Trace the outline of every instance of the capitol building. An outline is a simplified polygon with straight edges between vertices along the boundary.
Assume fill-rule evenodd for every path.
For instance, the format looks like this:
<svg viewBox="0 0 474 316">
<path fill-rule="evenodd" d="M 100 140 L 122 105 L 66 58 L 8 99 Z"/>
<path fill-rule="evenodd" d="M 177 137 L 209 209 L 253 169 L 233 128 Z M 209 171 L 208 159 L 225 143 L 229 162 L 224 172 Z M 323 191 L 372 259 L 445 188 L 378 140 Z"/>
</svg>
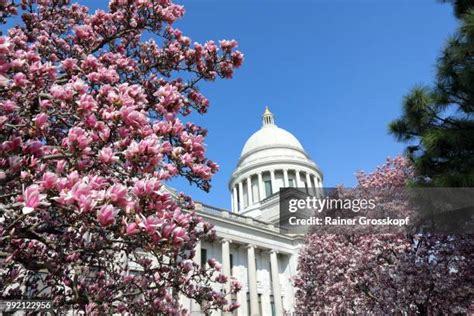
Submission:
<svg viewBox="0 0 474 316">
<path fill-rule="evenodd" d="M 295 136 L 276 125 L 274 116 L 267 107 L 262 116 L 262 127 L 249 138 L 244 145 L 236 167 L 229 180 L 228 184 L 231 200 L 230 210 L 217 208 L 203 203 L 196 203 L 197 212 L 206 221 L 215 225 L 218 240 L 213 243 L 204 242 L 198 243 L 195 260 L 204 266 L 208 258 L 215 258 L 221 262 L 223 273 L 232 276 L 241 282 L 243 289 L 232 300 L 239 303 L 241 307 L 232 313 L 216 311 L 213 315 L 282 315 L 286 312 L 294 312 L 295 290 L 290 279 L 296 274 L 298 252 L 304 240 L 302 235 L 290 234 L 279 227 L 279 189 L 285 187 L 293 187 L 304 188 L 308 194 L 316 194 L 322 186 L 323 176 L 321 171 L 308 155 L 301 144 Z M 194 315 L 202 315 L 199 304 L 183 297 L 182 303 Z"/>
</svg>

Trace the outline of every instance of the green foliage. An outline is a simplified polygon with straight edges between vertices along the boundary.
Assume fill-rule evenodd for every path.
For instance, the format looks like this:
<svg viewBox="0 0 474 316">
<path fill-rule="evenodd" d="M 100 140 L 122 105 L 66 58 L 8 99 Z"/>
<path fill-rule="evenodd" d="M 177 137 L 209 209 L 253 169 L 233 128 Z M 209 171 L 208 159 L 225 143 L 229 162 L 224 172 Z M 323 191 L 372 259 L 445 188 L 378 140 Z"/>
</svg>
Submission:
<svg viewBox="0 0 474 316">
<path fill-rule="evenodd" d="M 448 41 L 437 64 L 437 76 L 433 87 L 423 86 L 417 86 L 404 98 L 402 116 L 390 124 L 390 131 L 399 141 L 408 142 L 407 153 L 414 164 L 416 171 L 418 185 L 443 186 L 474 186 L 474 1 L 453 0 L 455 15 L 460 18 L 460 26 L 456 33 Z"/>
<path fill-rule="evenodd" d="M 472 0 L 442 0 L 442 2 L 448 2 L 453 3 L 454 9 L 454 13 L 456 17 L 460 18 L 467 12 L 472 8 L 474 7 L 474 4 Z"/>
</svg>

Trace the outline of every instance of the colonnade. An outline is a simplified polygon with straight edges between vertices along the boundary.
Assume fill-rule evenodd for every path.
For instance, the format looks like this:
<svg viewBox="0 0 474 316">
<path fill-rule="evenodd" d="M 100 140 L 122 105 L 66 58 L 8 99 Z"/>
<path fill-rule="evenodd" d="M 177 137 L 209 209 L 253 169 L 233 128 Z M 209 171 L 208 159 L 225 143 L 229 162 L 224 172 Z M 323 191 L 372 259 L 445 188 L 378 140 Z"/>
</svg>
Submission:
<svg viewBox="0 0 474 316">
<path fill-rule="evenodd" d="M 306 188 L 308 194 L 317 194 L 317 190 L 322 186 L 320 176 L 315 173 L 311 173 L 305 170 L 291 169 L 281 169 L 275 168 L 248 175 L 240 181 L 233 184 L 232 191 L 232 211 L 235 212 L 241 211 L 247 208 L 277 192 L 282 187 L 291 187 Z M 277 186 L 276 173 L 283 173 L 283 185 Z M 266 182 L 270 181 L 269 190 L 265 183 Z M 253 187 L 257 188 L 256 192 L 254 192 Z"/>
<path fill-rule="evenodd" d="M 247 275 L 250 306 L 249 315 L 255 316 L 261 315 L 257 286 L 256 245 L 249 244 L 247 245 L 240 245 L 246 247 L 247 251 Z M 278 258 L 279 254 L 277 250 L 271 249 L 263 249 L 262 251 L 269 255 L 271 279 L 271 286 L 274 302 L 275 315 L 283 315 L 284 309 L 283 311 L 282 291 L 280 285 Z M 222 265 L 222 273 L 227 276 L 231 276 L 230 249 L 231 240 L 226 239 L 221 239 L 222 257 L 221 261 Z M 196 255 L 194 258 L 195 262 L 201 264 L 201 244 L 199 241 L 196 247 Z M 191 307 L 191 314 L 199 314 L 200 308 L 199 304 L 193 301 Z M 243 296 L 237 296 L 237 301 L 241 306 L 248 303 L 246 301 L 242 302 L 238 300 Z M 229 282 L 223 285 L 224 289 L 229 290 L 230 286 Z M 230 296 L 228 299 L 230 302 Z"/>
</svg>

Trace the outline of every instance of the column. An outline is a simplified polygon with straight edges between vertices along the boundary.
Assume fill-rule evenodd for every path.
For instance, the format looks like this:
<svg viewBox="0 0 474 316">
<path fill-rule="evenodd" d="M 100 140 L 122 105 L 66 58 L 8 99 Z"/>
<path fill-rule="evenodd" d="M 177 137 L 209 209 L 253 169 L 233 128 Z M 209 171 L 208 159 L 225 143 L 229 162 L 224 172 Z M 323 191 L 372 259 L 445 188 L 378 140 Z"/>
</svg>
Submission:
<svg viewBox="0 0 474 316">
<path fill-rule="evenodd" d="M 256 270 L 255 253 L 255 245 L 249 245 L 247 249 L 248 268 L 249 280 L 250 307 L 250 316 L 256 316 L 260 314 L 259 311 L 258 301 L 257 286 Z"/>
<path fill-rule="evenodd" d="M 241 305 L 237 310 L 237 316 L 248 316 L 249 313 L 247 303 L 248 279 L 247 263 L 246 254 L 247 250 L 245 245 L 240 245 L 237 250 L 238 255 L 236 259 L 237 259 L 236 273 L 235 277 L 242 285 L 242 289 L 237 294 L 237 302 Z"/>
<path fill-rule="evenodd" d="M 201 241 L 199 241 L 196 243 L 195 250 L 195 255 L 193 259 L 194 263 L 195 263 L 199 265 L 201 264 Z M 191 299 L 191 315 L 203 315 L 201 311 L 201 308 L 199 304 L 193 299 Z"/>
<path fill-rule="evenodd" d="M 232 207 L 233 212 L 237 212 L 238 210 L 238 197 L 237 188 L 235 184 L 233 187 L 233 209 Z"/>
<path fill-rule="evenodd" d="M 222 271 L 224 275 L 228 276 L 229 280 L 228 282 L 223 285 L 223 288 L 228 294 L 230 290 L 230 279 L 231 275 L 230 256 L 230 241 L 226 239 L 222 239 L 221 244 L 222 242 Z M 231 295 L 229 294 L 225 296 L 227 297 L 226 298 L 229 303 L 231 302 Z M 223 315 L 232 315 L 232 313 L 227 312 L 224 312 Z"/>
<path fill-rule="evenodd" d="M 295 170 L 296 180 L 296 187 L 298 188 L 302 187 L 301 185 L 300 174 L 299 170 Z"/>
<path fill-rule="evenodd" d="M 243 190 L 243 186 L 242 182 L 240 182 L 238 183 L 239 189 L 239 211 L 243 210 L 244 208 L 244 203 Z"/>
<path fill-rule="evenodd" d="M 272 315 L 271 301 L 270 297 L 272 293 L 271 282 L 271 273 L 270 269 L 264 269 L 258 270 L 257 268 L 257 273 L 258 287 L 262 286 L 262 292 L 259 296 L 260 303 L 259 310 L 262 316 L 267 315 Z M 260 256 L 263 267 L 270 267 L 270 259 L 268 255 L 268 251 L 261 251 Z M 257 253 L 257 258 L 259 257 Z"/>
<path fill-rule="evenodd" d="M 283 176 L 284 174 L 284 187 L 289 187 L 288 173 L 288 169 L 284 169 L 283 172 L 284 172 Z"/>
<path fill-rule="evenodd" d="M 311 183 L 310 176 L 308 172 L 306 172 L 306 180 L 307 188 L 308 192 L 306 193 L 310 194 L 312 186 Z"/>
<path fill-rule="evenodd" d="M 251 177 L 250 175 L 247 179 L 247 187 L 248 203 L 248 207 L 249 207 L 253 204 L 252 189 L 251 181 Z"/>
<path fill-rule="evenodd" d="M 260 201 L 264 199 L 265 199 L 265 188 L 263 180 L 263 176 L 262 172 L 259 172 L 258 175 L 258 181 L 259 195 L 259 199 Z"/>
<path fill-rule="evenodd" d="M 316 176 L 313 175 L 312 177 L 313 181 L 311 182 L 313 186 L 313 190 L 316 197 L 318 194 L 318 185 Z"/>
<path fill-rule="evenodd" d="M 271 180 L 272 194 L 276 192 L 276 186 L 275 175 L 275 171 L 273 168 L 271 171 L 270 169 Z"/>
<path fill-rule="evenodd" d="M 297 249 L 294 253 L 289 255 L 288 268 L 288 273 L 289 273 L 288 277 L 291 277 L 297 274 L 298 259 L 298 253 L 299 249 Z M 286 289 L 287 293 L 286 291 L 285 299 L 288 305 L 286 310 L 293 311 L 294 311 L 295 301 L 295 293 L 296 289 L 292 286 L 287 286 Z"/>
<path fill-rule="evenodd" d="M 272 280 L 272 286 L 275 308 L 275 314 L 278 315 L 283 315 L 283 306 L 281 298 L 281 294 L 279 274 L 278 261 L 278 256 L 276 251 L 272 250 L 270 253 L 270 260 Z"/>
</svg>

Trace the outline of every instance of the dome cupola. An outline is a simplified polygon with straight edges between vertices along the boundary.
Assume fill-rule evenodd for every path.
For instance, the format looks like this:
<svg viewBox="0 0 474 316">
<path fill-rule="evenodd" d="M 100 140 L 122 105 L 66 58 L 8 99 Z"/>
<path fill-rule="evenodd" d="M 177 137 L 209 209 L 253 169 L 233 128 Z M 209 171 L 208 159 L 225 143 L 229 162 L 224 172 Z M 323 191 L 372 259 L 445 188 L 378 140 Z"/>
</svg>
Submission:
<svg viewBox="0 0 474 316">
<path fill-rule="evenodd" d="M 272 112 L 266 107 L 262 117 L 262 127 L 249 138 L 244 145 L 236 168 L 233 173 L 229 182 L 229 187 L 232 197 L 232 210 L 252 216 L 251 211 L 259 207 L 262 201 L 276 193 L 283 187 L 304 187 L 310 194 L 322 185 L 322 172 L 310 158 L 297 138 L 289 132 L 277 126 Z"/>
</svg>

